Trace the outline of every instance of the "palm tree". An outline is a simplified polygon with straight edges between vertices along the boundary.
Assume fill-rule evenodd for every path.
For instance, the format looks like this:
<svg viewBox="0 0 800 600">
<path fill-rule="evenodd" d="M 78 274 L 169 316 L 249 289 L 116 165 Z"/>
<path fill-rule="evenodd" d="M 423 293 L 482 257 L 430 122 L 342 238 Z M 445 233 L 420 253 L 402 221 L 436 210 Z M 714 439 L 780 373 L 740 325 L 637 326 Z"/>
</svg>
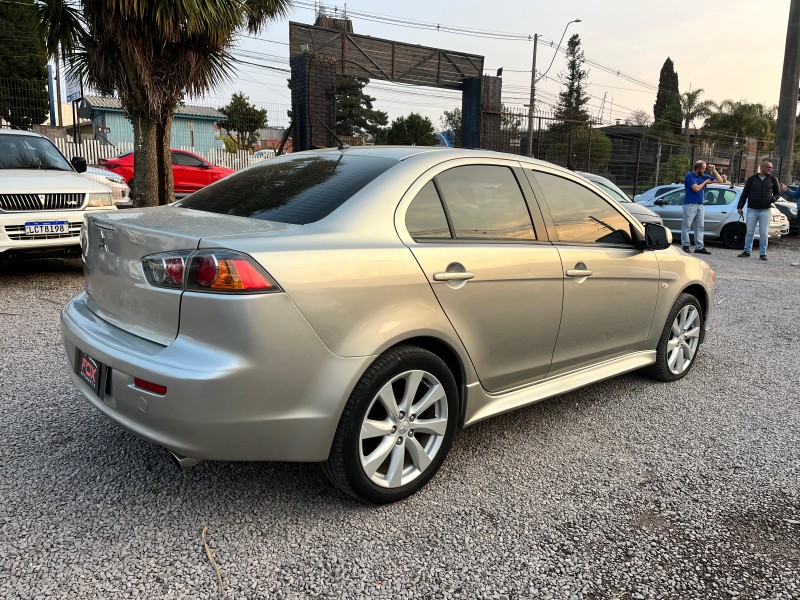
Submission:
<svg viewBox="0 0 800 600">
<path fill-rule="evenodd" d="M 726 99 L 717 106 L 715 111 L 706 120 L 704 127 L 712 139 L 724 140 L 731 143 L 731 158 L 735 153 L 738 142 L 752 139 L 756 140 L 756 155 L 758 155 L 759 144 L 766 142 L 762 149 L 769 148 L 774 138 L 777 109 L 760 103 L 751 103 Z"/>
<path fill-rule="evenodd" d="M 713 101 L 707 100 L 700 101 L 699 98 L 704 90 L 700 87 L 699 89 L 682 93 L 680 97 L 680 104 L 682 119 L 684 123 L 686 145 L 688 148 L 689 142 L 689 129 L 696 118 L 704 118 L 710 116 L 715 105 Z"/>
<path fill-rule="evenodd" d="M 174 111 L 185 94 L 202 94 L 231 76 L 234 60 L 230 53 L 239 32 L 257 33 L 267 21 L 287 14 L 292 0 L 197 0 L 146 2 L 123 0 L 36 0 L 35 10 L 49 56 L 56 58 L 61 52 L 70 66 L 71 72 L 102 94 L 109 95 L 116 93 L 133 124 L 135 140 L 135 166 L 134 201 L 137 206 L 164 204 L 172 197 L 174 188 L 169 149 Z"/>
</svg>

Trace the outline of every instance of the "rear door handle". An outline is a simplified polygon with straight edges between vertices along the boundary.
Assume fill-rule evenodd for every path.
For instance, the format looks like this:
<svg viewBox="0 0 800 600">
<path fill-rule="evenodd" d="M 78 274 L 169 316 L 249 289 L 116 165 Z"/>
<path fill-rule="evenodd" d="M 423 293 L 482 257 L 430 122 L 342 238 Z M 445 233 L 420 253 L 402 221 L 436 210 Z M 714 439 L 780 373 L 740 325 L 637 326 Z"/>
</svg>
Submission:
<svg viewBox="0 0 800 600">
<path fill-rule="evenodd" d="M 475 277 L 474 273 L 468 272 L 442 272 L 433 274 L 433 279 L 436 281 L 464 281 L 469 280 Z"/>
</svg>

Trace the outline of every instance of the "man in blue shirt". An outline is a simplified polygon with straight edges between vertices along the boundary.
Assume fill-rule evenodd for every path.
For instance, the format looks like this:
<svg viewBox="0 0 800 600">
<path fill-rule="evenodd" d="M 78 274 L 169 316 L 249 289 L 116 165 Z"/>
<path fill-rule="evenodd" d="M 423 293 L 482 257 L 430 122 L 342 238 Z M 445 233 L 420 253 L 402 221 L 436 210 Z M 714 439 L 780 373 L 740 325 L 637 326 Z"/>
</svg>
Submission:
<svg viewBox="0 0 800 600">
<path fill-rule="evenodd" d="M 690 238 L 689 233 L 690 229 L 694 230 L 695 253 L 707 255 L 711 253 L 704 247 L 703 237 L 704 231 L 704 211 L 703 204 L 705 197 L 705 187 L 712 182 L 723 183 L 722 177 L 716 170 L 713 164 L 706 165 L 705 161 L 699 160 L 694 163 L 693 168 L 685 177 L 685 196 L 683 208 L 683 219 L 681 233 L 682 248 L 684 252 L 690 252 Z M 707 167 L 711 175 L 705 173 Z"/>
</svg>

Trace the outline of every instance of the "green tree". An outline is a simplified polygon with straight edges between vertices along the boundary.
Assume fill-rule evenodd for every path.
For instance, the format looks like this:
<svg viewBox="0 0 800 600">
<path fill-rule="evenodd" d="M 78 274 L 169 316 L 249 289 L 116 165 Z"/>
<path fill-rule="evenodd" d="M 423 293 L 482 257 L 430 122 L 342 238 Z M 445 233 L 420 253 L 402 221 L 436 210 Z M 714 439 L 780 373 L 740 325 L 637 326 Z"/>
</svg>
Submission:
<svg viewBox="0 0 800 600">
<path fill-rule="evenodd" d="M 362 91 L 369 79 L 341 75 L 337 77 L 336 90 L 336 125 L 335 130 L 337 134 L 347 136 L 357 136 L 375 140 L 381 128 L 386 126 L 388 122 L 388 116 L 385 112 L 373 109 L 374 98 Z"/>
<path fill-rule="evenodd" d="M 755 154 L 770 151 L 773 147 L 776 124 L 777 108 L 758 103 L 751 103 L 727 99 L 720 103 L 704 123 L 703 130 L 709 138 L 723 144 L 730 144 L 732 158 L 735 154 L 739 143 L 754 138 L 757 142 Z"/>
<path fill-rule="evenodd" d="M 590 117 L 585 108 L 590 98 L 586 92 L 588 72 L 582 68 L 585 61 L 584 54 L 580 46 L 580 39 L 578 34 L 574 34 L 568 41 L 566 53 L 568 63 L 566 75 L 559 74 L 565 89 L 559 93 L 559 100 L 554 116 L 561 121 L 582 122 L 588 122 Z"/>
<path fill-rule="evenodd" d="M 291 0 L 196 0 L 180 2 L 156 2 L 89 0 L 36 0 L 36 13 L 48 54 L 54 57 L 63 52 L 71 66 L 71 71 L 102 94 L 118 96 L 133 125 L 136 142 L 134 200 L 136 206 L 163 204 L 173 198 L 174 186 L 169 148 L 175 109 L 185 94 L 199 95 L 229 78 L 233 71 L 233 59 L 229 51 L 241 32 L 257 33 L 268 20 L 286 15 Z"/>
<path fill-rule="evenodd" d="M 0 3 L 0 117 L 13 126 L 28 129 L 33 125 L 42 123 L 48 118 L 49 100 L 47 88 L 47 57 L 42 37 L 35 32 L 36 23 L 33 10 L 34 4 L 33 0 L 21 0 L 14 2 Z"/>
<path fill-rule="evenodd" d="M 688 147 L 689 141 L 689 129 L 696 118 L 704 118 L 710 116 L 716 107 L 715 102 L 708 100 L 701 101 L 699 98 L 704 90 L 700 88 L 696 90 L 682 93 L 680 97 L 681 110 L 684 124 L 686 144 Z"/>
<path fill-rule="evenodd" d="M 660 168 L 658 181 L 654 181 L 654 186 L 662 184 L 666 184 L 683 181 L 686 175 L 691 168 L 691 159 L 689 156 L 673 154 L 669 158 Z"/>
<path fill-rule="evenodd" d="M 657 95 L 653 110 L 653 115 L 655 120 L 654 127 L 665 132 L 670 131 L 674 133 L 680 133 L 682 117 L 678 76 L 674 68 L 674 64 L 668 56 L 663 65 L 660 74 Z"/>
<path fill-rule="evenodd" d="M 386 134 L 386 143 L 393 145 L 409 145 L 430 146 L 436 144 L 436 139 L 432 122 L 428 118 L 416 113 L 412 113 L 405 117 L 399 117 L 393 121 Z"/>
<path fill-rule="evenodd" d="M 443 131 L 453 133 L 452 138 L 453 146 L 458 147 L 462 146 L 462 125 L 463 121 L 461 108 L 456 107 L 450 111 L 445 110 L 440 120 Z"/>
<path fill-rule="evenodd" d="M 267 110 L 258 108 L 249 102 L 249 97 L 242 92 L 238 92 L 233 94 L 228 105 L 219 109 L 227 118 L 218 124 L 228 130 L 228 136 L 235 142 L 238 149 L 250 149 L 256 143 L 258 130 L 267 126 Z"/>
</svg>

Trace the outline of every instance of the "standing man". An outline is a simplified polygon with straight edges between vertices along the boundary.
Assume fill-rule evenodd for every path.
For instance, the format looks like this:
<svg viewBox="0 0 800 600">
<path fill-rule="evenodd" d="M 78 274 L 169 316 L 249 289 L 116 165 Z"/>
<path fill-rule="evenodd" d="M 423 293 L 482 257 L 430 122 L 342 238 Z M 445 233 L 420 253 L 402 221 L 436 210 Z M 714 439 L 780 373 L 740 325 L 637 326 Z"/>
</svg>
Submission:
<svg viewBox="0 0 800 600">
<path fill-rule="evenodd" d="M 705 161 L 699 160 L 694 163 L 693 168 L 685 177 L 685 196 L 683 208 L 683 219 L 681 233 L 682 248 L 684 252 L 690 252 L 690 241 L 689 232 L 693 227 L 694 233 L 695 253 L 710 255 L 710 253 L 704 246 L 703 236 L 704 232 L 704 209 L 703 204 L 705 197 L 705 188 L 710 182 L 723 183 L 722 177 L 716 170 L 713 164 L 706 165 Z M 705 172 L 708 167 L 711 175 Z"/>
<path fill-rule="evenodd" d="M 776 177 L 771 174 L 773 166 L 771 162 L 764 160 L 760 166 L 759 173 L 748 178 L 738 203 L 738 212 L 741 217 L 746 202 L 748 206 L 746 218 L 747 230 L 743 252 L 737 256 L 745 259 L 750 256 L 755 232 L 756 224 L 759 228 L 759 259 L 767 261 L 766 253 L 768 244 L 768 228 L 771 217 L 771 205 L 780 198 L 780 185 Z"/>
</svg>

